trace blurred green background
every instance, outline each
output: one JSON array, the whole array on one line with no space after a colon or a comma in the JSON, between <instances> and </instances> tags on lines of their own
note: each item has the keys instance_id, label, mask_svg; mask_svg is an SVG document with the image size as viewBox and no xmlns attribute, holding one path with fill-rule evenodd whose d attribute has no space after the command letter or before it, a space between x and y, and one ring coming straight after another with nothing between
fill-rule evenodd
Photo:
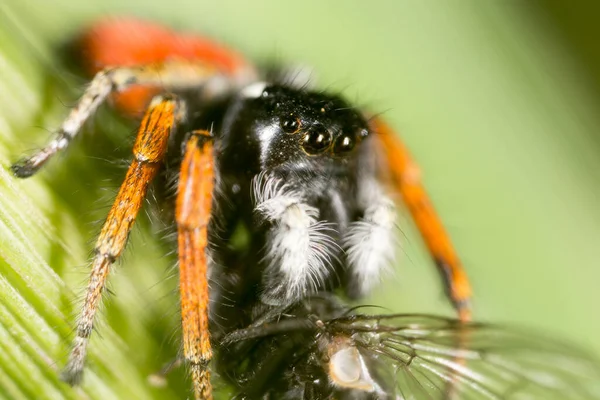
<instances>
[{"instance_id":1,"label":"blurred green background","mask_svg":"<svg viewBox=\"0 0 600 400\"><path fill-rule=\"evenodd\" d=\"M598 12L589 5L551 1L412 0L380 1L207 1L201 0L76 2L68 0L1 0L0 5L0 301L0 399L109 399L184 398L189 392L181 370L170 377L167 389L149 388L145 378L177 353L179 335L174 257L161 239L161 226L152 226L144 215L135 230L128 251L110 281L114 293L105 304L100 332L92 340L90 362L83 388L71 389L57 380L56 373L66 358L78 297L86 282L88 257L94 238L124 172L124 163L114 161L129 159L132 126L103 109L71 151L31 180L17 181L6 171L9 164L28 150L45 142L85 85L62 64L57 48L90 21L104 14L136 15L165 23L178 29L202 32L239 49L256 61L272 60L313 65L322 87L343 91L348 98L383 115L397 128L422 167L425 183L464 261L474 287L474 313L476 320L530 327L566 339L600 356L600 320L596 314L600 299L600 117L599 112L600 74ZM373 298L364 301L396 311L452 315L437 275L409 219L401 218L402 241L396 273Z\"/></svg>"}]
</instances>

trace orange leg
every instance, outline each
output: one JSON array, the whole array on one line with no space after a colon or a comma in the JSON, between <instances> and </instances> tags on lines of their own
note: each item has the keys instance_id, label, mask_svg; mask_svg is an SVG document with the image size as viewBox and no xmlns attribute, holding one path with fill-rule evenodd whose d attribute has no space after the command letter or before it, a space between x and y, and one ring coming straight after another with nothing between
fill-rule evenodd
<instances>
[{"instance_id":1,"label":"orange leg","mask_svg":"<svg viewBox=\"0 0 600 400\"><path fill-rule=\"evenodd\" d=\"M176 122L177 108L177 100L157 98L150 106L140 126L133 149L134 157L112 207L104 224L95 247L91 273L83 307L78 322L76 333L68 363L61 377L71 384L77 384L81 381L88 342L93 329L94 319L111 266L121 254L127 241L128 236L145 197L149 184L158 172L167 149L167 142L173 126Z\"/></svg>"},{"instance_id":2,"label":"orange leg","mask_svg":"<svg viewBox=\"0 0 600 400\"><path fill-rule=\"evenodd\" d=\"M184 358L190 366L196 399L212 399L212 390L208 365L212 357L212 353L209 334L208 315L209 294L207 272L207 228L211 212L214 174L213 169L213 147L209 131L195 131L186 144L184 158L181 166L176 204L176 217L178 232L181 310Z\"/></svg>"},{"instance_id":3,"label":"orange leg","mask_svg":"<svg viewBox=\"0 0 600 400\"><path fill-rule=\"evenodd\" d=\"M382 145L386 161L386 166L393 186L399 191L429 250L435 262L443 275L448 293L462 321L469 321L471 317L470 301L471 297L471 288L466 273L452 244L421 182L418 166L411 158L406 148L391 128L380 119L375 119L374 124L375 132Z\"/></svg>"}]
</instances>

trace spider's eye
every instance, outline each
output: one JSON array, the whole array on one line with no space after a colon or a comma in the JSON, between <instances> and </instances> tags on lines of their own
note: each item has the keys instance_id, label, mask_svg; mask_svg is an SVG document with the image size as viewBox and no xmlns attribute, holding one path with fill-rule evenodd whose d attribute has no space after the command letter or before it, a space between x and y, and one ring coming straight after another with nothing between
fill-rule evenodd
<instances>
[{"instance_id":1,"label":"spider's eye","mask_svg":"<svg viewBox=\"0 0 600 400\"><path fill-rule=\"evenodd\" d=\"M320 125L316 125L309 130L304 136L301 143L305 151L309 154L317 154L325 151L331 145L332 139L332 135L324 126Z\"/></svg>"},{"instance_id":2,"label":"spider's eye","mask_svg":"<svg viewBox=\"0 0 600 400\"><path fill-rule=\"evenodd\" d=\"M343 154L352 151L355 146L356 141L354 137L347 135L342 136L338 137L334 144L333 151L337 154Z\"/></svg>"},{"instance_id":3,"label":"spider's eye","mask_svg":"<svg viewBox=\"0 0 600 400\"><path fill-rule=\"evenodd\" d=\"M281 116L279 121L281 129L286 133L291 134L298 132L300 128L301 122L299 118L292 114Z\"/></svg>"}]
</instances>

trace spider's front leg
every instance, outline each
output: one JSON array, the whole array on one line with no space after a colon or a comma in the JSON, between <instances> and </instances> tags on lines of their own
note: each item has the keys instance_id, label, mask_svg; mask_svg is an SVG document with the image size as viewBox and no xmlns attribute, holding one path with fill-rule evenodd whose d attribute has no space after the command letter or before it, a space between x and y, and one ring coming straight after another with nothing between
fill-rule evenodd
<instances>
[{"instance_id":1,"label":"spider's front leg","mask_svg":"<svg viewBox=\"0 0 600 400\"><path fill-rule=\"evenodd\" d=\"M196 399L212 399L212 391L208 366L212 353L209 334L208 315L209 292L207 275L208 271L207 248L208 243L207 230L211 213L214 182L214 165L212 136L206 131L193 131L186 144L184 157L181 165L176 204L176 217L178 234L181 310L183 337L183 356L191 371Z\"/></svg>"},{"instance_id":2,"label":"spider's front leg","mask_svg":"<svg viewBox=\"0 0 600 400\"><path fill-rule=\"evenodd\" d=\"M134 157L107 218L103 226L95 247L90 278L80 316L77 324L76 333L68 363L62 374L62 379L73 385L77 384L81 381L89 339L93 329L94 320L111 266L118 258L124 249L127 239L147 192L150 183L158 173L167 150L168 139L174 126L178 123L182 115L180 101L169 97L156 97L151 103L140 125L133 149Z\"/></svg>"}]
</instances>

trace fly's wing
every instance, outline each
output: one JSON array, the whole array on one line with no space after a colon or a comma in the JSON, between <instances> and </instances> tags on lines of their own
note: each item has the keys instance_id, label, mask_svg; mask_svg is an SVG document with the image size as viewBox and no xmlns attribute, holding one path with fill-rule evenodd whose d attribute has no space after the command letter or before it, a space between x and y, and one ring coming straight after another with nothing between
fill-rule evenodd
<instances>
[{"instance_id":1,"label":"fly's wing","mask_svg":"<svg viewBox=\"0 0 600 400\"><path fill-rule=\"evenodd\" d=\"M449 319L418 315L406 315L370 316L357 315L347 318L331 320L325 324L333 343L336 337L347 336L360 355L360 361L373 383L372 391L375 398L404 399L562 399L600 399L600 370L597 363L578 350L548 339L494 326L475 324L461 324Z\"/></svg>"}]
</instances>

